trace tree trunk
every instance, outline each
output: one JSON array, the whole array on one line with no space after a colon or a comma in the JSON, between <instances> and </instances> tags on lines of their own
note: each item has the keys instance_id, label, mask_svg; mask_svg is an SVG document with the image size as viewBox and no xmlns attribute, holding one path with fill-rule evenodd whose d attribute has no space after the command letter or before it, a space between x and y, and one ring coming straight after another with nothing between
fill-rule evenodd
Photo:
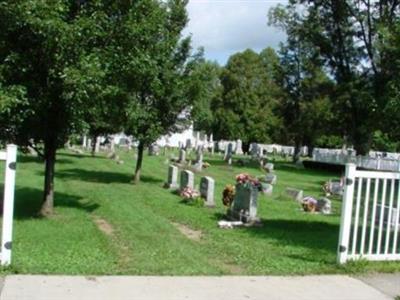
<instances>
[{"instance_id":1,"label":"tree trunk","mask_svg":"<svg viewBox=\"0 0 400 300\"><path fill-rule=\"evenodd\" d=\"M43 202L39 214L43 216L51 215L53 213L54 203L54 176L55 172L56 152L56 148L54 143L45 143L45 172L44 187Z\"/></svg>"},{"instance_id":2,"label":"tree trunk","mask_svg":"<svg viewBox=\"0 0 400 300\"><path fill-rule=\"evenodd\" d=\"M138 150L138 154L137 159L135 172L133 182L136 184L140 182L140 175L142 166L144 147L144 143L141 141L139 141Z\"/></svg>"},{"instance_id":3,"label":"tree trunk","mask_svg":"<svg viewBox=\"0 0 400 300\"><path fill-rule=\"evenodd\" d=\"M296 140L295 143L295 147L293 155L293 162L296 163L299 161L300 157L300 155L302 144L299 140Z\"/></svg>"},{"instance_id":4,"label":"tree trunk","mask_svg":"<svg viewBox=\"0 0 400 300\"><path fill-rule=\"evenodd\" d=\"M91 151L91 155L94 156L95 156L96 150L97 139L97 135L94 135L92 140L92 144L91 147L92 147Z\"/></svg>"}]
</instances>

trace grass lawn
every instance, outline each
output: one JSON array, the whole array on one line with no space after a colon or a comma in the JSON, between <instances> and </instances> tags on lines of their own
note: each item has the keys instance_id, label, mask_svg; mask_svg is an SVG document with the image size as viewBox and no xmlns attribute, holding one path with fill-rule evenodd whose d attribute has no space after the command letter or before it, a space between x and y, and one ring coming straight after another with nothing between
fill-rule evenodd
<instances>
[{"instance_id":1,"label":"grass lawn","mask_svg":"<svg viewBox=\"0 0 400 300\"><path fill-rule=\"evenodd\" d=\"M244 228L226 231L217 227L217 221L221 219L225 211L220 198L225 184L234 183L235 175L244 171L256 176L263 174L256 164L244 167L229 167L222 160L221 156L205 157L205 161L210 162L212 167L196 175L195 181L198 185L201 175L210 175L217 181L215 194L217 207L213 209L195 207L182 203L180 197L161 187L167 176L168 163L165 156L145 157L141 185L130 184L134 166L133 153L120 152L120 157L126 162L120 166L102 154L94 158L89 155L79 155L60 150L56 170L55 215L46 219L34 217L40 205L43 181L43 163L36 158L25 155L18 156L15 216L12 267L2 272L24 273L67 274L208 275L232 274L237 275L347 273L380 271L389 272L400 271L400 263L368 263L363 261L342 266L336 265L336 252L339 230L340 200L333 201L334 214L327 216L303 213L295 201L287 199L282 193L286 187L302 188L306 195L321 196L321 183L340 174L298 169L292 164L281 161L274 162L278 180L272 197L259 196L259 215L265 225L260 228Z\"/></svg>"}]
</instances>

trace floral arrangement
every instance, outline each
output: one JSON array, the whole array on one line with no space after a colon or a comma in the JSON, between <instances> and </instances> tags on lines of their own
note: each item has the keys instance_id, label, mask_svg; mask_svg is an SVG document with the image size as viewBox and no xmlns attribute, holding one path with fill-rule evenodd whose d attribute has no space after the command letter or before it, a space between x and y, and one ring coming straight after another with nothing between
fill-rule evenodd
<instances>
[{"instance_id":1,"label":"floral arrangement","mask_svg":"<svg viewBox=\"0 0 400 300\"><path fill-rule=\"evenodd\" d=\"M260 181L256 178L251 177L249 174L245 173L242 173L236 176L236 181L239 185L240 184L247 186L253 186L260 190L262 189Z\"/></svg>"},{"instance_id":2,"label":"floral arrangement","mask_svg":"<svg viewBox=\"0 0 400 300\"><path fill-rule=\"evenodd\" d=\"M233 202L233 201L235 194L235 186L231 185L227 184L229 185L226 185L223 191L223 195L222 200L224 206L230 207Z\"/></svg>"},{"instance_id":3,"label":"floral arrangement","mask_svg":"<svg viewBox=\"0 0 400 300\"><path fill-rule=\"evenodd\" d=\"M185 200L192 200L199 197L200 195L201 194L197 191L189 187L185 187L182 191L181 189L180 196Z\"/></svg>"},{"instance_id":4,"label":"floral arrangement","mask_svg":"<svg viewBox=\"0 0 400 300\"><path fill-rule=\"evenodd\" d=\"M304 211L309 212L316 212L318 209L318 201L312 197L304 197L302 201L302 206L304 210Z\"/></svg>"},{"instance_id":5,"label":"floral arrangement","mask_svg":"<svg viewBox=\"0 0 400 300\"><path fill-rule=\"evenodd\" d=\"M205 168L207 168L211 166L210 163L206 162L204 162L202 167Z\"/></svg>"}]
</instances>

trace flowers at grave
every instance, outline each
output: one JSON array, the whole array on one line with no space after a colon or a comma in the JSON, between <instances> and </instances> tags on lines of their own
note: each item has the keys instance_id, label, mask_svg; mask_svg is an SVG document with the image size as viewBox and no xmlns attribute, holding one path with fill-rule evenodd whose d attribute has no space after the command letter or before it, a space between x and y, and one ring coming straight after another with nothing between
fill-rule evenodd
<instances>
[{"instance_id":1,"label":"flowers at grave","mask_svg":"<svg viewBox=\"0 0 400 300\"><path fill-rule=\"evenodd\" d=\"M223 191L222 200L224 206L230 207L233 202L233 201L235 194L235 186L229 184L227 185L226 185Z\"/></svg>"},{"instance_id":2,"label":"flowers at grave","mask_svg":"<svg viewBox=\"0 0 400 300\"><path fill-rule=\"evenodd\" d=\"M200 193L197 191L189 187L185 187L182 191L181 189L180 196L185 200L192 200L200 196Z\"/></svg>"},{"instance_id":3,"label":"flowers at grave","mask_svg":"<svg viewBox=\"0 0 400 300\"><path fill-rule=\"evenodd\" d=\"M304 210L304 211L309 212L316 212L318 207L318 201L314 198L310 196L309 196L302 198L302 206Z\"/></svg>"},{"instance_id":4,"label":"flowers at grave","mask_svg":"<svg viewBox=\"0 0 400 300\"><path fill-rule=\"evenodd\" d=\"M254 187L261 191L262 187L260 181L256 178L251 177L249 174L245 173L242 173L236 176L236 180L237 184L240 184L247 187Z\"/></svg>"},{"instance_id":5,"label":"flowers at grave","mask_svg":"<svg viewBox=\"0 0 400 300\"><path fill-rule=\"evenodd\" d=\"M206 162L203 162L203 163L202 167L205 168L207 168L211 166L210 163Z\"/></svg>"}]
</instances>

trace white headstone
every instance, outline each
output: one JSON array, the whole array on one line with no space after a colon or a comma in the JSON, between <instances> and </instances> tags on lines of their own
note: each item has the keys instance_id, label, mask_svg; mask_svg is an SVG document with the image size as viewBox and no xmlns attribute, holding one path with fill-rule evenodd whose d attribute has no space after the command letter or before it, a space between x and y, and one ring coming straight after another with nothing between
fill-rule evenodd
<instances>
[{"instance_id":1,"label":"white headstone","mask_svg":"<svg viewBox=\"0 0 400 300\"><path fill-rule=\"evenodd\" d=\"M182 190L186 187L188 187L192 189L194 189L194 173L188 170L183 170L181 171L180 184L180 189Z\"/></svg>"},{"instance_id":2,"label":"white headstone","mask_svg":"<svg viewBox=\"0 0 400 300\"><path fill-rule=\"evenodd\" d=\"M265 183L261 183L262 187L262 192L266 195L272 195L273 191L273 185L271 184Z\"/></svg>"},{"instance_id":3,"label":"white headstone","mask_svg":"<svg viewBox=\"0 0 400 300\"><path fill-rule=\"evenodd\" d=\"M273 184L272 185L276 184L277 180L277 175L275 174L267 174L265 177L265 182L269 184Z\"/></svg>"},{"instance_id":4,"label":"white headstone","mask_svg":"<svg viewBox=\"0 0 400 300\"><path fill-rule=\"evenodd\" d=\"M303 199L303 191L298 189L292 188L286 188L286 193L288 196L301 203Z\"/></svg>"},{"instance_id":5,"label":"white headstone","mask_svg":"<svg viewBox=\"0 0 400 300\"><path fill-rule=\"evenodd\" d=\"M186 151L184 149L180 149L179 156L179 162L181 163L185 163L186 161Z\"/></svg>"},{"instance_id":6,"label":"white headstone","mask_svg":"<svg viewBox=\"0 0 400 300\"><path fill-rule=\"evenodd\" d=\"M215 207L214 195L215 183L214 179L210 177L206 176L201 178L200 185L200 193L202 197L206 200L205 205L209 207Z\"/></svg>"},{"instance_id":7,"label":"white headstone","mask_svg":"<svg viewBox=\"0 0 400 300\"><path fill-rule=\"evenodd\" d=\"M168 176L167 185L166 183L167 188L172 188L170 189L178 188L178 167L174 166L175 165L170 165L168 169Z\"/></svg>"},{"instance_id":8,"label":"white headstone","mask_svg":"<svg viewBox=\"0 0 400 300\"><path fill-rule=\"evenodd\" d=\"M236 143L236 154L242 155L243 154L242 143L242 142L239 138Z\"/></svg>"},{"instance_id":9,"label":"white headstone","mask_svg":"<svg viewBox=\"0 0 400 300\"><path fill-rule=\"evenodd\" d=\"M267 163L264 165L264 169L268 172L271 173L274 169L274 164L272 163Z\"/></svg>"}]
</instances>

